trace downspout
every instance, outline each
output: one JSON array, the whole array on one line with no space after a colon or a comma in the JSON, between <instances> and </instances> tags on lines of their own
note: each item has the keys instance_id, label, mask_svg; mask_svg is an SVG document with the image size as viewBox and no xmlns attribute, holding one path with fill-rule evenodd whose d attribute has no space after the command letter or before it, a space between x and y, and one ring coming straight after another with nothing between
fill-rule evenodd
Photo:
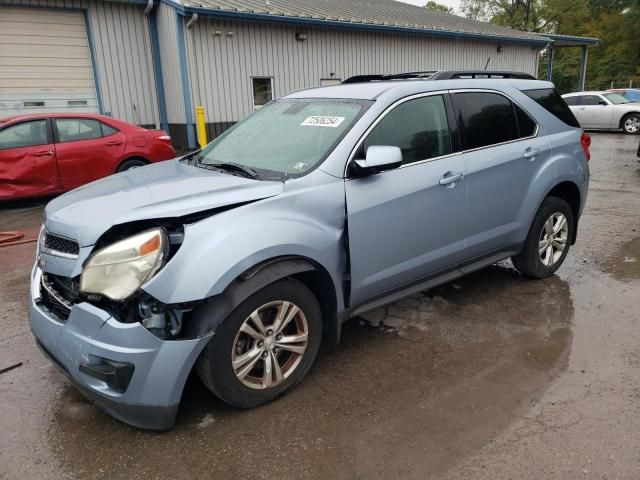
<instances>
[{"instance_id":1,"label":"downspout","mask_svg":"<svg viewBox=\"0 0 640 480\"><path fill-rule=\"evenodd\" d=\"M187 30L191 29L192 25L196 23L198 19L198 15L197 13L193 13L186 25Z\"/></svg>"},{"instance_id":2,"label":"downspout","mask_svg":"<svg viewBox=\"0 0 640 480\"><path fill-rule=\"evenodd\" d=\"M155 75L155 79L161 129L169 133L168 117L167 110L162 67L159 40L157 21L157 11L154 11L154 0L147 0L147 4L144 10L143 15L149 19L151 42L151 52Z\"/></svg>"},{"instance_id":3,"label":"downspout","mask_svg":"<svg viewBox=\"0 0 640 480\"><path fill-rule=\"evenodd\" d=\"M179 64L183 92L183 99L185 111L187 146L190 149L196 149L195 126L194 116L189 77L189 65L187 56L185 26L182 15L178 14L176 20ZM197 14L192 14L186 26L192 25L197 19Z\"/></svg>"}]
</instances>

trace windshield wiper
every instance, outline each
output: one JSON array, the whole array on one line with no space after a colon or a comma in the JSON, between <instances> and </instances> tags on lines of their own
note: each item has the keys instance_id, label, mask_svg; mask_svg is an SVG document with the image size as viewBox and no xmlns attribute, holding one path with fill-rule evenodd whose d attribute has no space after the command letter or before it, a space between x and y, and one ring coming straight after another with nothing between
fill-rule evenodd
<instances>
[{"instance_id":1,"label":"windshield wiper","mask_svg":"<svg viewBox=\"0 0 640 480\"><path fill-rule=\"evenodd\" d=\"M214 168L219 169L225 171L234 172L248 178L256 179L260 176L256 170L250 167L234 163L226 162L215 163L209 164L205 164L200 161L200 165L209 168Z\"/></svg>"}]
</instances>

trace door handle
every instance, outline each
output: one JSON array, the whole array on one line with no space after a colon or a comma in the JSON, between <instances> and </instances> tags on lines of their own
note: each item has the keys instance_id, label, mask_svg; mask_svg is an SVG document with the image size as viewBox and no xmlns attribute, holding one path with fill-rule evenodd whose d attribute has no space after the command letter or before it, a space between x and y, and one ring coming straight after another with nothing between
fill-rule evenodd
<instances>
[{"instance_id":1,"label":"door handle","mask_svg":"<svg viewBox=\"0 0 640 480\"><path fill-rule=\"evenodd\" d=\"M461 180L461 179L465 176L461 173L446 172L444 176L439 180L439 184L443 186L452 185Z\"/></svg>"},{"instance_id":2,"label":"door handle","mask_svg":"<svg viewBox=\"0 0 640 480\"><path fill-rule=\"evenodd\" d=\"M122 142L120 141L109 141L111 142L106 142L105 146L118 146L122 144Z\"/></svg>"},{"instance_id":3,"label":"door handle","mask_svg":"<svg viewBox=\"0 0 640 480\"><path fill-rule=\"evenodd\" d=\"M523 156L523 157L528 159L533 160L540 154L540 150L538 149L533 148L529 147L524 151Z\"/></svg>"},{"instance_id":4,"label":"door handle","mask_svg":"<svg viewBox=\"0 0 640 480\"><path fill-rule=\"evenodd\" d=\"M49 156L53 154L53 151L51 150L45 150L41 151L35 152L32 154L35 156L41 157L39 156Z\"/></svg>"}]
</instances>

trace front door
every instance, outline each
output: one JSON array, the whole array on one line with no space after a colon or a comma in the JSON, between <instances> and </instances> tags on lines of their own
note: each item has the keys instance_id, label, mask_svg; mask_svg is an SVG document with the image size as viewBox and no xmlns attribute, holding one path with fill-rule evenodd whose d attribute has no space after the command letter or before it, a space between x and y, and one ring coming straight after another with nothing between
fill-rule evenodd
<instances>
[{"instance_id":1,"label":"front door","mask_svg":"<svg viewBox=\"0 0 640 480\"><path fill-rule=\"evenodd\" d=\"M0 198L5 199L51 194L60 190L59 178L56 163L56 157L48 119L39 119L11 125L0 129Z\"/></svg>"},{"instance_id":2,"label":"front door","mask_svg":"<svg viewBox=\"0 0 640 480\"><path fill-rule=\"evenodd\" d=\"M579 104L574 111L579 122L582 127L591 129L596 128L612 128L613 111L614 107L600 95L583 95L579 97Z\"/></svg>"},{"instance_id":3,"label":"front door","mask_svg":"<svg viewBox=\"0 0 640 480\"><path fill-rule=\"evenodd\" d=\"M403 165L396 169L360 178L350 178L345 181L351 272L351 305L391 292L395 289L410 285L444 270L454 269L462 259L467 209L467 197L464 158L459 154L452 154L452 145L444 98L440 95L430 95L405 101L394 108L374 127L356 151L356 158L363 157L368 147L374 145L399 146L403 154Z\"/></svg>"}]
</instances>

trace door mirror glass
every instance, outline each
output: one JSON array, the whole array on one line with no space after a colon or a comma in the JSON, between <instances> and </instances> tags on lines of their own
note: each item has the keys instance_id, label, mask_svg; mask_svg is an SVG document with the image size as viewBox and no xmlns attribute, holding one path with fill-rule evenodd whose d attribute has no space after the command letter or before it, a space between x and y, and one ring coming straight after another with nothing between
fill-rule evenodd
<instances>
[{"instance_id":1,"label":"door mirror glass","mask_svg":"<svg viewBox=\"0 0 640 480\"><path fill-rule=\"evenodd\" d=\"M365 160L356 160L357 167L362 170L371 173L376 173L380 171L396 168L402 164L403 158L401 149L396 146L381 146L375 145L367 148Z\"/></svg>"},{"instance_id":2,"label":"door mirror glass","mask_svg":"<svg viewBox=\"0 0 640 480\"><path fill-rule=\"evenodd\" d=\"M608 105L606 101L602 100L599 100L598 103L599 105L603 105L604 106Z\"/></svg>"}]
</instances>

